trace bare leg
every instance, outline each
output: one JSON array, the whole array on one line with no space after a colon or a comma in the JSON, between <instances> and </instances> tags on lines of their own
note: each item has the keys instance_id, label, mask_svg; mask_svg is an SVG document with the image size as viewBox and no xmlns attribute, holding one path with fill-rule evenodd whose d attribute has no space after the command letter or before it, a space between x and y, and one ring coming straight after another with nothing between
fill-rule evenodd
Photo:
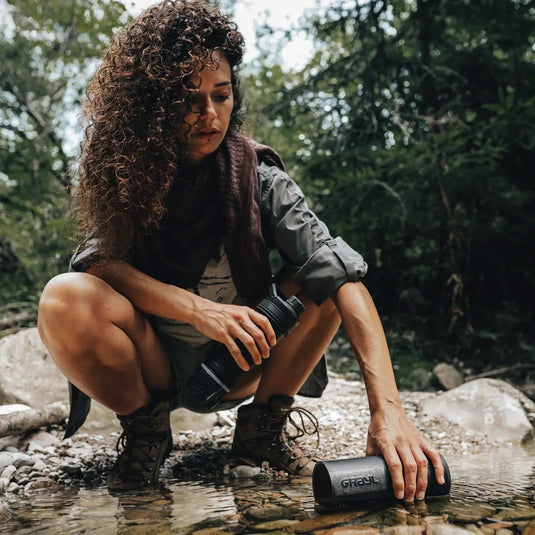
<instances>
[{"instance_id":1,"label":"bare leg","mask_svg":"<svg viewBox=\"0 0 535 535\"><path fill-rule=\"evenodd\" d=\"M256 392L254 403L265 403L271 395L278 394L289 396L294 396L298 391L321 358L339 328L341 320L333 301L329 299L319 307L304 295L299 287L292 278L287 278L278 285L286 296L299 294L299 298L305 306L305 310L301 315L299 324L271 350L269 358L263 362L262 366L254 369L243 377L224 399L239 399Z\"/></svg>"},{"instance_id":2,"label":"bare leg","mask_svg":"<svg viewBox=\"0 0 535 535\"><path fill-rule=\"evenodd\" d=\"M59 369L72 383L89 396L119 414L126 415L149 403L151 398L150 391L165 391L169 389L172 375L169 361L163 348L146 318L124 297L99 278L85 273L69 273L57 276L48 283L44 290L40 300L38 325L41 338Z\"/></svg>"}]
</instances>

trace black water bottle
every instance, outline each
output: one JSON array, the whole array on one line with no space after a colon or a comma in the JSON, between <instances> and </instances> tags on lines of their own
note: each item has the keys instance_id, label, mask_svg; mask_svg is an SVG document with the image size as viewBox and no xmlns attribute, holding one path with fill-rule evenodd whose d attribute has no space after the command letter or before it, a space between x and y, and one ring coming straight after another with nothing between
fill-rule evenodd
<instances>
[{"instance_id":1,"label":"black water bottle","mask_svg":"<svg viewBox=\"0 0 535 535\"><path fill-rule=\"evenodd\" d=\"M239 367L225 345L221 344L217 351L204 362L200 366L190 377L186 383L191 390L198 394L207 408L211 409L228 393L237 380L246 372ZM295 296L285 299L278 294L277 288L274 283L269 290L268 296L256 306L255 310L267 317L271 324L277 338L278 339L288 334L293 327L297 324L299 316L304 309L303 303ZM240 341L235 340L248 364L254 365L251 355Z\"/></svg>"},{"instance_id":2,"label":"black water bottle","mask_svg":"<svg viewBox=\"0 0 535 535\"><path fill-rule=\"evenodd\" d=\"M367 457L318 462L315 466L312 477L313 490L315 501L322 507L328 510L393 499L394 495L391 477L386 462L382 456L369 456ZM444 469L444 475L445 483L441 485L437 482L433 466L429 462L428 469L428 484L425 496L440 496L450 494L451 480L449 468L442 455L440 456Z\"/></svg>"}]
</instances>

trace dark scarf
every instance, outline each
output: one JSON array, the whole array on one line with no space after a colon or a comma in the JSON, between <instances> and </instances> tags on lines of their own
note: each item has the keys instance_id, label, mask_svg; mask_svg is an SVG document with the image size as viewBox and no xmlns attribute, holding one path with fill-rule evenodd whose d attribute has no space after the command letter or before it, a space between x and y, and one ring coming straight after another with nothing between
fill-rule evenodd
<instances>
[{"instance_id":1,"label":"dark scarf","mask_svg":"<svg viewBox=\"0 0 535 535\"><path fill-rule=\"evenodd\" d=\"M271 277L268 260L268 248L262 235L257 170L259 161L285 169L280 156L270 148L246 138L235 130L229 130L223 142L212 158L197 169L179 178L171 190L168 199L168 209L160 230L148 238L145 249L145 271L159 280L186 288L196 288L209 260L217 257L222 243L228 255L233 278L239 294L244 297L253 299L265 296Z\"/></svg>"}]
</instances>

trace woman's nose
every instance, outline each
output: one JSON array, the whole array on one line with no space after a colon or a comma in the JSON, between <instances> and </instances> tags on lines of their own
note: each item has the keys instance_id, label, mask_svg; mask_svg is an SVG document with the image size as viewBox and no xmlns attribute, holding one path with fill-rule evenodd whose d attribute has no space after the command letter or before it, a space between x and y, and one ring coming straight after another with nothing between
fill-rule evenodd
<instances>
[{"instance_id":1,"label":"woman's nose","mask_svg":"<svg viewBox=\"0 0 535 535\"><path fill-rule=\"evenodd\" d=\"M216 112L213 101L210 99L206 99L203 103L201 111L201 117L206 119L207 118L215 118L216 114Z\"/></svg>"}]
</instances>

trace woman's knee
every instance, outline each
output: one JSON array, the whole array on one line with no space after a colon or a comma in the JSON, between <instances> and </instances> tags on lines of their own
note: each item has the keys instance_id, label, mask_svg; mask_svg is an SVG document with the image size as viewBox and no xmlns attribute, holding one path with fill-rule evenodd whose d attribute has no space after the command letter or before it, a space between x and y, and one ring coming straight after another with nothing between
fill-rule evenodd
<instances>
[{"instance_id":1,"label":"woman's knee","mask_svg":"<svg viewBox=\"0 0 535 535\"><path fill-rule=\"evenodd\" d=\"M85 273L65 273L56 276L47 283L41 295L39 303L39 319L46 322L65 321L72 317L72 314L86 308L91 307L93 303L97 300L97 291L95 278Z\"/></svg>"},{"instance_id":2,"label":"woman's knee","mask_svg":"<svg viewBox=\"0 0 535 535\"><path fill-rule=\"evenodd\" d=\"M65 273L56 276L48 282L43 291L40 299L38 313L38 328L44 343L53 338L80 336L81 333L89 333L92 325L97 323L98 318L103 316L97 312L106 300L106 283L94 276L84 273Z\"/></svg>"}]
</instances>

